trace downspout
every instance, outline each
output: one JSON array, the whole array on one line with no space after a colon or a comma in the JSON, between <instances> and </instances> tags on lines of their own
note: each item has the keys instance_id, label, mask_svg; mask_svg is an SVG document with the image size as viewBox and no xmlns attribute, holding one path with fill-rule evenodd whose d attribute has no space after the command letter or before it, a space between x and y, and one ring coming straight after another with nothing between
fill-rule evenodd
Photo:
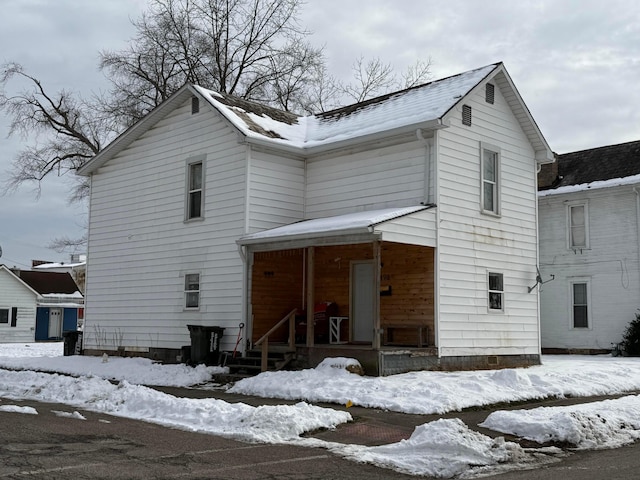
<instances>
[{"instance_id":1,"label":"downspout","mask_svg":"<svg viewBox=\"0 0 640 480\"><path fill-rule=\"evenodd\" d=\"M638 251L638 255L639 273L640 271L640 192L636 186L632 189L636 196L636 217L637 235L637 239L636 243Z\"/></svg>"},{"instance_id":2,"label":"downspout","mask_svg":"<svg viewBox=\"0 0 640 480\"><path fill-rule=\"evenodd\" d=\"M424 193L423 204L427 205L431 203L430 200L430 181L431 159L431 144L429 140L425 138L423 134L422 129L418 128L416 131L416 135L418 139L425 148L424 175Z\"/></svg>"},{"instance_id":3,"label":"downspout","mask_svg":"<svg viewBox=\"0 0 640 480\"><path fill-rule=\"evenodd\" d=\"M534 176L534 194L535 216L535 224L536 228L535 231L536 239L535 243L536 247L536 271L539 272L540 258L540 252L539 243L540 239L539 230L539 215L538 192L538 175L542 168L542 164L538 163L536 167L536 173ZM541 362L542 349L541 326L541 318L540 285L536 290L537 327L538 331L537 339L538 341L538 354Z\"/></svg>"},{"instance_id":4,"label":"downspout","mask_svg":"<svg viewBox=\"0 0 640 480\"><path fill-rule=\"evenodd\" d=\"M251 272L251 267L246 247L238 245L238 249L243 266L242 271L241 313L241 317L240 323L244 323L244 340L240 348L241 355L244 355L246 348L252 336L252 331L253 325L250 317L249 298L249 280ZM252 150L250 145L246 144L245 185L244 228L244 234L248 234L250 229L250 213L251 195L250 191L251 185L251 164Z\"/></svg>"}]
</instances>

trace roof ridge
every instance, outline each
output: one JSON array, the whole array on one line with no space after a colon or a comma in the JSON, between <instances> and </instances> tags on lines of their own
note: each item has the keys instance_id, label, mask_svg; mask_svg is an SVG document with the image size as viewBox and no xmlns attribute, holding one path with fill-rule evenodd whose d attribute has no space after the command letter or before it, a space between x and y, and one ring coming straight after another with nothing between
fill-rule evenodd
<instances>
[{"instance_id":1,"label":"roof ridge","mask_svg":"<svg viewBox=\"0 0 640 480\"><path fill-rule=\"evenodd\" d=\"M560 157L564 157L564 156L581 154L582 153L595 151L600 150L615 148L624 146L628 146L632 144L640 144L640 140L633 140L631 141L623 142L615 144L607 145L603 145L596 147L579 150L558 154L556 154Z\"/></svg>"}]
</instances>

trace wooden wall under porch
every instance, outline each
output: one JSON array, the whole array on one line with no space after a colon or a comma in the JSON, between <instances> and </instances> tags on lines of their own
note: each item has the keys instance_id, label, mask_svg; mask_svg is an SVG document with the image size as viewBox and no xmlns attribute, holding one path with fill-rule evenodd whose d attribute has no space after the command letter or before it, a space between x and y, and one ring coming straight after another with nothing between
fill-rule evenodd
<instances>
[{"instance_id":1,"label":"wooden wall under porch","mask_svg":"<svg viewBox=\"0 0 640 480\"><path fill-rule=\"evenodd\" d=\"M356 244L321 246L272 251L254 252L251 271L250 298L252 320L251 343L255 342L281 319L295 308L299 310L296 334L298 344L322 344L330 343L326 333L328 326L316 323L314 339L311 343L305 340L300 324L305 322L307 305L311 300L315 306L330 301L333 305L331 315L346 318L341 323L340 340L346 344L353 344L353 333L351 296L352 288L352 264L365 261L379 261L378 278L374 278L372 289L379 288L379 297L374 299L373 313L379 315L379 324L373 319L372 325L379 325L368 348L379 346L390 347L431 347L435 346L434 323L434 248L389 242L373 242ZM286 325L271 336L271 342L288 342L288 329ZM309 285L313 295L309 295Z\"/></svg>"}]
</instances>

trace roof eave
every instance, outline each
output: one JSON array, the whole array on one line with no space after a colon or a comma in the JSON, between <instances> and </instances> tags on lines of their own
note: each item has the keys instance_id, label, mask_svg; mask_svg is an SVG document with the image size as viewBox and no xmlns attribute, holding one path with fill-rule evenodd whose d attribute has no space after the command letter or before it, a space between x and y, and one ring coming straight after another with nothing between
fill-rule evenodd
<instances>
[{"instance_id":1,"label":"roof eave","mask_svg":"<svg viewBox=\"0 0 640 480\"><path fill-rule=\"evenodd\" d=\"M306 156L315 155L356 146L403 135L412 134L417 130L423 130L432 131L448 127L448 125L444 124L441 117L427 121L415 123L387 130L380 131L351 138L345 140L316 142L316 144L311 146L300 146L288 144L283 141L276 139L271 139L260 136L247 135L245 138L246 143L264 147L275 148L291 153L299 155L301 154Z\"/></svg>"},{"instance_id":2,"label":"roof eave","mask_svg":"<svg viewBox=\"0 0 640 480\"><path fill-rule=\"evenodd\" d=\"M263 244L311 240L323 238L336 237L369 236L373 240L376 235L372 232L372 227L367 226L365 227L360 227L347 229L312 232L269 237L247 238L240 238L235 242L240 246L253 246Z\"/></svg>"},{"instance_id":3,"label":"roof eave","mask_svg":"<svg viewBox=\"0 0 640 480\"><path fill-rule=\"evenodd\" d=\"M535 139L532 140L531 136L527 133L527 129L522 124L522 116L516 115L523 129L529 138L534 149L536 162L538 165L552 163L556 160L552 151L529 110L514 84L503 63L499 62L491 72L490 72L445 112L443 119L449 115L452 111L465 101L466 98L473 94L481 87L502 72L507 84L514 95L520 108L521 114L530 126L533 132ZM512 110L515 106L507 100Z\"/></svg>"},{"instance_id":4,"label":"roof eave","mask_svg":"<svg viewBox=\"0 0 640 480\"><path fill-rule=\"evenodd\" d=\"M88 176L94 172L112 158L126 148L136 139L147 131L170 110L178 103L184 101L187 97L195 94L200 95L189 83L181 88L165 101L148 113L145 117L128 128L112 141L102 150L88 161L82 166L76 170L76 174L83 176Z\"/></svg>"},{"instance_id":5,"label":"roof eave","mask_svg":"<svg viewBox=\"0 0 640 480\"><path fill-rule=\"evenodd\" d=\"M34 289L28 284L4 265L0 265L0 270L4 269L7 272L13 277L21 284L35 295L37 300L43 299L42 298L41 294Z\"/></svg>"}]
</instances>

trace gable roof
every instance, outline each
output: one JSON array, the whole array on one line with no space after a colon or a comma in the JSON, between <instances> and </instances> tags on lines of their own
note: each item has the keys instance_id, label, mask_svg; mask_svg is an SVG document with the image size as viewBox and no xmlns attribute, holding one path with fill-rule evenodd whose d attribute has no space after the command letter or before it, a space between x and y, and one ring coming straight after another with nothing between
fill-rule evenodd
<instances>
[{"instance_id":1,"label":"gable roof","mask_svg":"<svg viewBox=\"0 0 640 480\"><path fill-rule=\"evenodd\" d=\"M252 102L239 103L230 100L228 96L196 86L195 90L247 137L256 140L266 140L272 143L306 150L373 134L395 130L399 128L432 123L435 127L440 119L474 87L500 65L493 64L481 68L435 81L419 86L388 94L359 103L331 111L309 116L291 116L274 115Z\"/></svg>"},{"instance_id":2,"label":"gable roof","mask_svg":"<svg viewBox=\"0 0 640 480\"><path fill-rule=\"evenodd\" d=\"M552 152L515 87L502 63L495 63L483 67L331 111L309 116L301 116L211 90L195 85L186 85L150 113L146 117L126 131L78 170L79 175L88 175L125 148L154 124L192 95L198 96L217 112L250 143L278 148L297 154L311 154L357 142L363 142L375 137L412 132L419 128L433 129L446 127L446 116L471 93L493 78L510 106L536 152L536 159L540 164L553 161Z\"/></svg>"},{"instance_id":3,"label":"gable roof","mask_svg":"<svg viewBox=\"0 0 640 480\"><path fill-rule=\"evenodd\" d=\"M41 296L37 291L24 281L10 269L4 265L0 263L0 273L4 272L21 284L24 287L32 293L39 299Z\"/></svg>"},{"instance_id":4,"label":"gable roof","mask_svg":"<svg viewBox=\"0 0 640 480\"><path fill-rule=\"evenodd\" d=\"M32 271L24 270L19 272L19 278L28 285L35 291L42 295L53 294L70 295L80 291L72 277L68 273L64 273L40 271Z\"/></svg>"},{"instance_id":5,"label":"gable roof","mask_svg":"<svg viewBox=\"0 0 640 480\"><path fill-rule=\"evenodd\" d=\"M553 166L554 174L549 184L541 185L540 190L540 196L586 189L602 188L619 185L640 183L640 140L619 144L606 146L557 155L557 165ZM548 172L541 172L541 174L548 176Z\"/></svg>"}]
</instances>

